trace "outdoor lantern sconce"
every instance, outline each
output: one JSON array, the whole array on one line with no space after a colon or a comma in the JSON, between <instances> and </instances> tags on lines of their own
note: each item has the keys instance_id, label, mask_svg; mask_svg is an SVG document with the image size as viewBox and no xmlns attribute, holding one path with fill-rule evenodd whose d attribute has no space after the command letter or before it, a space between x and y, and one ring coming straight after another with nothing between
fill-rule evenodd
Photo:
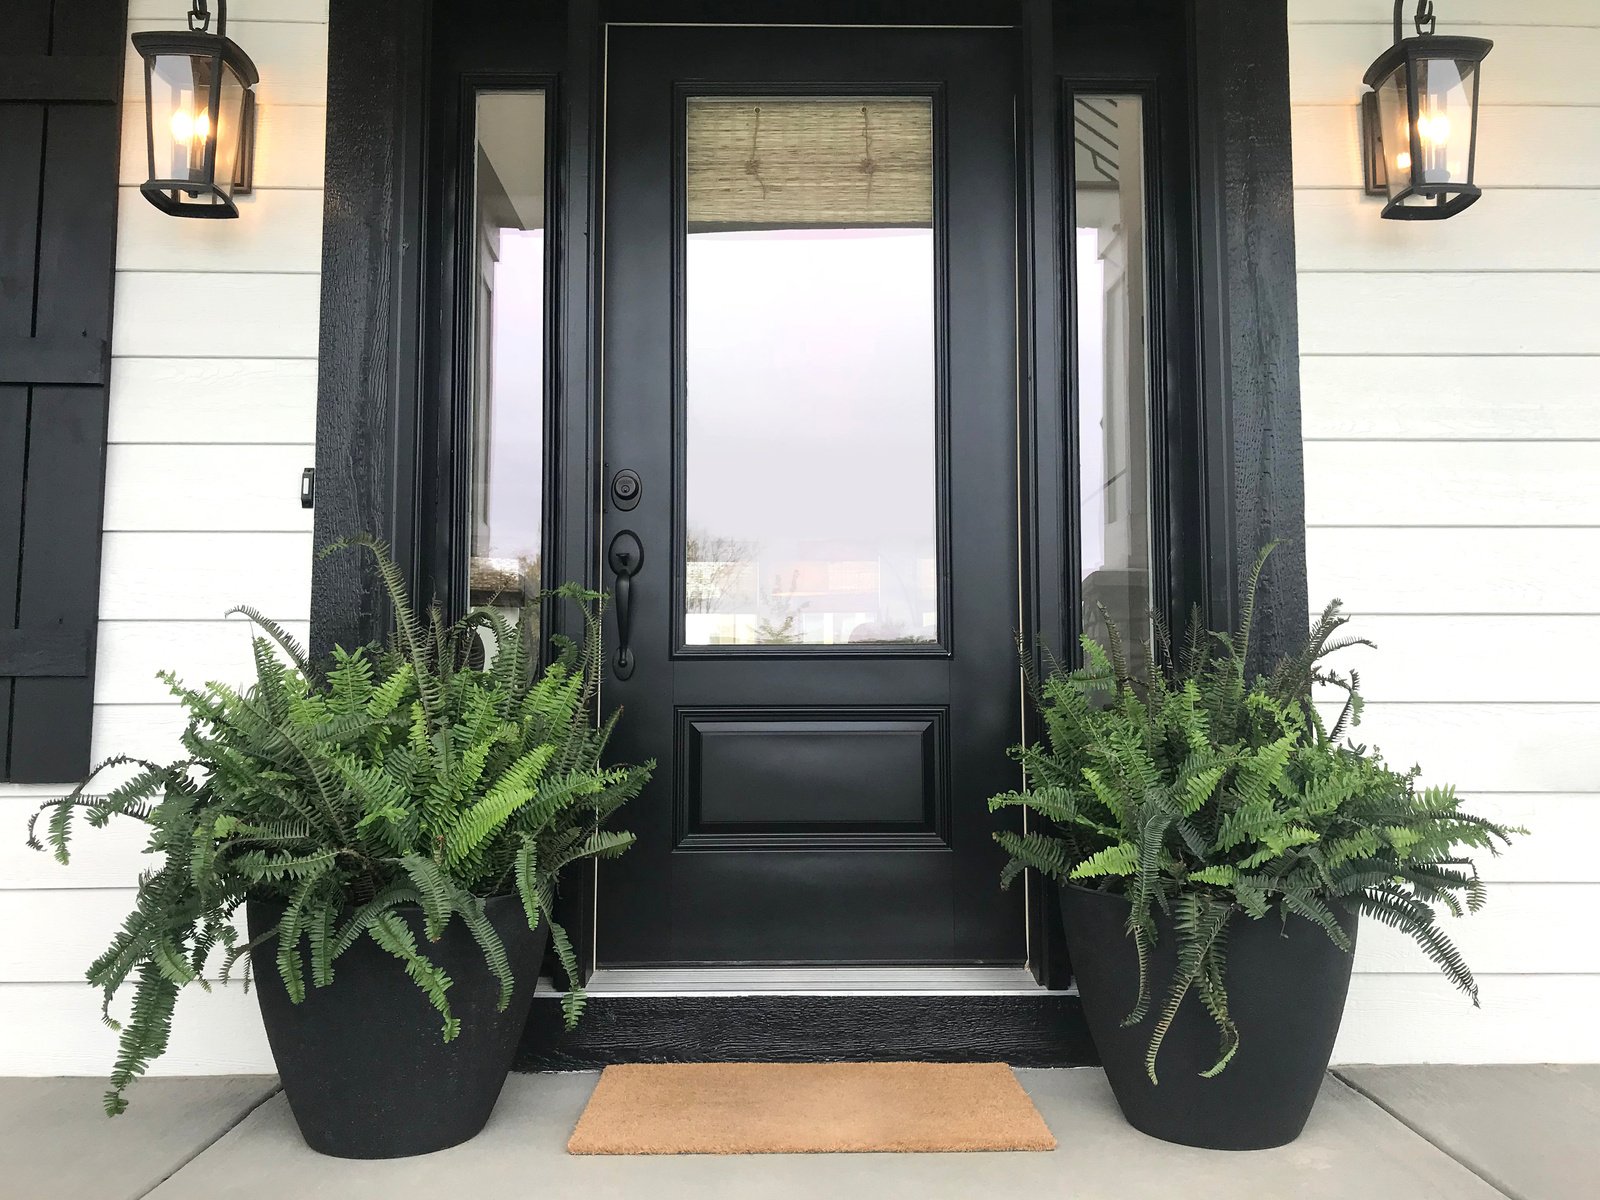
<instances>
[{"instance_id":1,"label":"outdoor lantern sconce","mask_svg":"<svg viewBox=\"0 0 1600 1200\"><path fill-rule=\"evenodd\" d=\"M1363 154L1367 194L1387 196L1384 219L1405 220L1440 220L1452 217L1474 204L1483 194L1474 183L1480 67L1495 44L1488 39L1437 35L1433 0L1417 0L1416 37L1403 37L1404 0L1396 0L1394 11L1394 44L1369 69L1364 80L1372 90L1363 97Z\"/></svg>"},{"instance_id":2,"label":"outdoor lantern sconce","mask_svg":"<svg viewBox=\"0 0 1600 1200\"><path fill-rule=\"evenodd\" d=\"M149 176L139 189L152 204L171 216L205 218L236 218L239 214L233 197L251 192L256 111L253 88L260 76L246 52L226 36L227 0L218 0L217 32L210 32L211 18L206 0L193 0L186 31L136 32L131 40L144 61Z\"/></svg>"}]
</instances>

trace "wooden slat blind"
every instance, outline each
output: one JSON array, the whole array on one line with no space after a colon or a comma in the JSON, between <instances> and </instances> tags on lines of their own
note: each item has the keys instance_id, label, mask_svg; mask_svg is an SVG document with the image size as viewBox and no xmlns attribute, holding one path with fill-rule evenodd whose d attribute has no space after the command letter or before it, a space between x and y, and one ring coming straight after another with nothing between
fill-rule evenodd
<instances>
[{"instance_id":1,"label":"wooden slat blind","mask_svg":"<svg viewBox=\"0 0 1600 1200\"><path fill-rule=\"evenodd\" d=\"M932 227L934 142L931 102L924 99L876 98L694 98L687 105L687 218L690 232L772 228Z\"/></svg>"},{"instance_id":2,"label":"wooden slat blind","mask_svg":"<svg viewBox=\"0 0 1600 1200\"><path fill-rule=\"evenodd\" d=\"M6 84L0 88L0 780L65 783L86 773L90 752L117 206L117 180L126 0L16 0L7 7Z\"/></svg>"}]
</instances>

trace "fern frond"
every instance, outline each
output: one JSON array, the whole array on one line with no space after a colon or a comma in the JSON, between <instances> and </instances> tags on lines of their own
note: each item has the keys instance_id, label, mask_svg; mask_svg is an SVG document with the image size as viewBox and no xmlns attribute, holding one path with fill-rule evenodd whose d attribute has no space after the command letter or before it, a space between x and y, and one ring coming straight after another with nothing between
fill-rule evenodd
<instances>
[{"instance_id":1,"label":"fern frond","mask_svg":"<svg viewBox=\"0 0 1600 1200\"><path fill-rule=\"evenodd\" d=\"M233 608L224 613L224 617L242 616L259 629L286 655L294 669L303 677L310 678L313 674L308 655L301 644L278 623L266 617L253 607L242 605Z\"/></svg>"},{"instance_id":2,"label":"fern frond","mask_svg":"<svg viewBox=\"0 0 1600 1200\"><path fill-rule=\"evenodd\" d=\"M374 918L366 930L369 937L380 947L399 959L408 974L443 1019L442 1035L445 1042L453 1041L460 1033L460 1023L452 1014L446 992L452 985L450 978L420 953L413 933L393 911L385 911Z\"/></svg>"}]
</instances>

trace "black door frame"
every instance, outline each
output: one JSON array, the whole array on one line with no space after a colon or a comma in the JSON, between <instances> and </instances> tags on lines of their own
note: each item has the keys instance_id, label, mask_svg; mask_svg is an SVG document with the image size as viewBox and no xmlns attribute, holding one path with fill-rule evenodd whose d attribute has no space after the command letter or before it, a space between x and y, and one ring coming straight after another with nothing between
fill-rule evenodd
<instances>
[{"instance_id":1,"label":"black door frame","mask_svg":"<svg viewBox=\"0 0 1600 1200\"><path fill-rule=\"evenodd\" d=\"M1021 175L1023 421L1033 436L1023 482L1031 570L1025 571L1024 621L1047 646L1069 645L1076 622L1070 385L1061 117L1066 82L1148 89L1151 55L1169 64L1161 163L1173 228L1167 255L1187 286L1168 298L1168 380L1167 571L1172 607L1199 602L1214 625L1232 620L1240 581L1263 542L1286 540L1257 605L1257 651L1274 656L1302 637L1307 617L1286 0L771 0L760 8L762 23L996 24L1016 27L1022 64ZM434 0L332 0L318 424L316 543L364 529L391 540L409 577L448 600L450 545L436 511L457 486L445 431L456 418L428 399L447 393L438 310L423 299L448 263L434 214L456 184L437 164L460 127L460 102L438 102L453 50L437 20L519 21L536 25L543 62L506 64L503 78L551 87L555 107L551 226L556 266L551 323L551 400L552 576L598 582L597 343L591 328L598 267L600 89L606 22L750 21L750 6L737 0L579 0L539 7L522 0L484 0L456 14ZM1088 1051L1074 997L1047 994L959 1001L906 998L717 1000L692 997L598 1003L580 1040L554 1047L555 1022L534 1017L528 1062L706 1055L734 1023L764 1030L764 1044L737 1046L738 1054L789 1057L907 1051L889 1031L937 1021L924 1040L929 1057L988 1053L1002 1011L1014 1062L1082 1062ZM384 627L382 581L355 555L318 560L313 577L313 642L318 650L366 640ZM1063 987L1069 974L1047 888L1032 888L1032 905L1040 981ZM1123 46L1146 54L1073 60L1083 32L1105 30L1111 12ZM569 920L578 945L592 944L584 878L568 886Z\"/></svg>"}]
</instances>

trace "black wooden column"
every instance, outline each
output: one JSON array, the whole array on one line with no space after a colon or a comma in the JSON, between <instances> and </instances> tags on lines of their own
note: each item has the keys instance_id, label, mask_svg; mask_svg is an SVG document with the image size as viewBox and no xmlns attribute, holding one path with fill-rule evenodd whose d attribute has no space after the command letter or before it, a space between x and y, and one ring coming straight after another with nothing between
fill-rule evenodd
<instances>
[{"instance_id":1,"label":"black wooden column","mask_svg":"<svg viewBox=\"0 0 1600 1200\"><path fill-rule=\"evenodd\" d=\"M1232 628L1242 579L1261 547L1275 540L1283 542L1257 600L1255 658L1259 663L1303 646L1308 623L1292 153L1290 118L1287 0L1193 0L1192 23L1201 248L1202 383L1206 418L1208 587L1214 628Z\"/></svg>"},{"instance_id":2,"label":"black wooden column","mask_svg":"<svg viewBox=\"0 0 1600 1200\"><path fill-rule=\"evenodd\" d=\"M421 320L423 163L432 0L330 0L328 110L317 441L316 545L320 548L340 537L366 532L390 540L407 577L414 580L419 535L415 520ZM386 633L388 609L381 583L367 556L348 553L318 560L312 579L312 645L319 656L338 644L351 648Z\"/></svg>"},{"instance_id":3,"label":"black wooden column","mask_svg":"<svg viewBox=\"0 0 1600 1200\"><path fill-rule=\"evenodd\" d=\"M5 11L6 40L0 60L0 781L61 783L80 779L89 769L118 191L117 182L127 0L11 0Z\"/></svg>"}]
</instances>

